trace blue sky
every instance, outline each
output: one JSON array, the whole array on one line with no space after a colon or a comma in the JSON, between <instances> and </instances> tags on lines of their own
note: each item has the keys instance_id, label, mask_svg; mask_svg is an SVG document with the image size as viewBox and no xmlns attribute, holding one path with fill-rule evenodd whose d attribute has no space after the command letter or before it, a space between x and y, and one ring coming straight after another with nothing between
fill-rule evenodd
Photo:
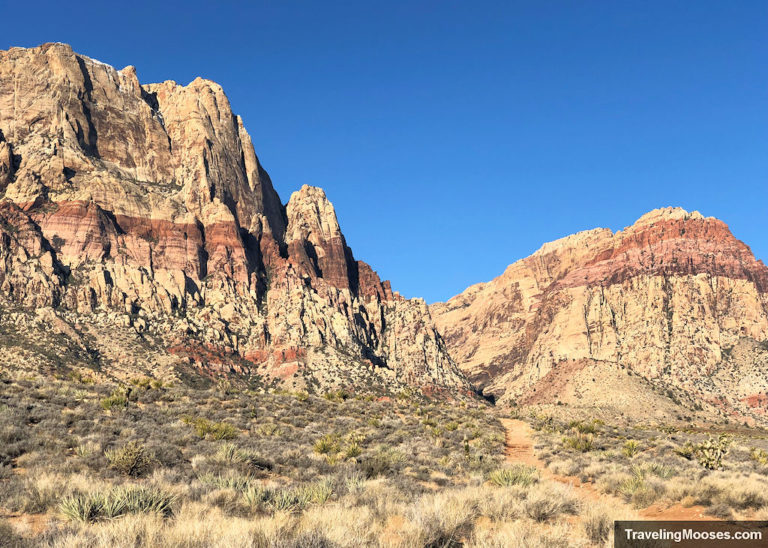
<instances>
[{"instance_id":1,"label":"blue sky","mask_svg":"<svg viewBox=\"0 0 768 548\"><path fill-rule=\"evenodd\" d=\"M116 66L135 65L142 83L172 79L185 84L199 75L221 83L252 136L256 150L284 201L304 183L323 187L334 204L349 246L405 295L443 301L472 284L498 276L508 264L535 251L543 242L596 226L620 229L654 207L677 205L720 218L765 261L768 254L768 3L761 1L509 1L191 2L77 3L5 2L0 49L57 41L70 43L77 51Z\"/></svg>"}]
</instances>

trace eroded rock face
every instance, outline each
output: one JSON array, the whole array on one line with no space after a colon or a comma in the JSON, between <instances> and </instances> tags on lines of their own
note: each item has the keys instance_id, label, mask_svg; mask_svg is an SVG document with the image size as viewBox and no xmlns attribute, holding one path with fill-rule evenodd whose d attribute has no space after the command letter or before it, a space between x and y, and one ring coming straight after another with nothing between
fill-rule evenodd
<instances>
[{"instance_id":1,"label":"eroded rock face","mask_svg":"<svg viewBox=\"0 0 768 548\"><path fill-rule=\"evenodd\" d=\"M153 337L162 350L202 369L254 373L293 384L341 385L368 379L389 387L416 386L426 389L467 391L470 387L448 355L424 302L397 298L368 265L355 260L338 225L333 207L321 189L305 186L284 207L259 161L241 119L234 115L221 86L199 78L185 87L170 81L141 86L133 66L119 70L77 54L64 44L46 44L38 48L0 51L0 174L1 260L2 298L38 305L59 306L58 314L75 323L97 318L100 324L122 325Z\"/></svg>"},{"instance_id":2,"label":"eroded rock face","mask_svg":"<svg viewBox=\"0 0 768 548\"><path fill-rule=\"evenodd\" d=\"M675 208L666 208L649 212L630 227L614 234L608 228L586 231L546 244L531 256L509 266L503 274L491 282L475 285L445 303L434 304L431 311L454 357L469 377L503 400L525 402L566 401L568 379L574 379L588 367L592 382L600 383L591 364L600 363L609 368L626 369L661 386L679 389L697 402L716 402L728 414L748 411L732 389L730 376L720 372L734 369L727 362L729 350L745 339L764 342L768 337L768 267L756 260L748 247L733 236L724 222ZM752 375L749 388L741 386L742 396L767 393L768 370L761 375ZM561 382L560 390L551 388Z\"/></svg>"}]
</instances>

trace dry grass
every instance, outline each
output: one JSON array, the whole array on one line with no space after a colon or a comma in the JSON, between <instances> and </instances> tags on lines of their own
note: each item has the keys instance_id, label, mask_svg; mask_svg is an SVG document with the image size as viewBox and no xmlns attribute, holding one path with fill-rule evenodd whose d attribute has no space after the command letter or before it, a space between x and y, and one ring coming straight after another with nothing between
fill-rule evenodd
<instances>
[{"instance_id":1,"label":"dry grass","mask_svg":"<svg viewBox=\"0 0 768 548\"><path fill-rule=\"evenodd\" d=\"M0 545L53 546L306 547L523 546L594 546L611 542L611 521L618 517L614 508L582 504L570 489L525 466L504 466L504 432L492 408L445 405L411 397L380 402L344 391L322 394L255 391L229 384L202 390L141 379L127 387L72 380L21 378L6 374L0 398L0 506L5 511L39 519L37 528L0 520ZM760 451L767 447L762 440L736 439L716 472L674 453L688 441L695 447L707 441L704 435L616 427L591 419L567 422L545 417L532 419L539 436L537 451L557 474L578 476L641 507L652 502L684 501L736 516L766 516L768 484ZM105 410L101 402L115 394L125 394L127 403Z\"/></svg>"}]
</instances>

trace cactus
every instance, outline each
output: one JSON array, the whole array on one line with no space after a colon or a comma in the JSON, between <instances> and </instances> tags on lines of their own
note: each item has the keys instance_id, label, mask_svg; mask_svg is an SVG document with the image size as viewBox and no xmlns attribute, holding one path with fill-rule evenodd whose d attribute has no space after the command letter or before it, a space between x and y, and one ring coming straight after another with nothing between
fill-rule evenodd
<instances>
[{"instance_id":1,"label":"cactus","mask_svg":"<svg viewBox=\"0 0 768 548\"><path fill-rule=\"evenodd\" d=\"M721 468L723 458L728 452L731 441L730 437L723 434L716 440L709 436L708 440L697 446L697 460L701 465L710 470L716 470Z\"/></svg>"}]
</instances>

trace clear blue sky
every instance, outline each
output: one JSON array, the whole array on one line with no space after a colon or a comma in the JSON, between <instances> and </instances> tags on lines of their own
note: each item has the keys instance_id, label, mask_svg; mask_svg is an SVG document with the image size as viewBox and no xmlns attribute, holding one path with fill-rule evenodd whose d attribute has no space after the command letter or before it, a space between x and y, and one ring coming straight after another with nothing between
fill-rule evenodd
<instances>
[{"instance_id":1,"label":"clear blue sky","mask_svg":"<svg viewBox=\"0 0 768 548\"><path fill-rule=\"evenodd\" d=\"M533 252L544 242L597 225L619 230L653 207L676 205L721 218L764 260L768 257L768 5L765 1L597 1L459 2L277 1L264 2L185 2L75 3L4 2L0 49L57 41L70 43L77 51L116 66L135 65L142 83L172 79L185 84L199 75L222 83L236 112L243 116L258 153L284 201L304 183L323 187L335 205L342 229L357 257L367 261L405 295L443 301L471 284L498 276L508 264Z\"/></svg>"}]
</instances>

